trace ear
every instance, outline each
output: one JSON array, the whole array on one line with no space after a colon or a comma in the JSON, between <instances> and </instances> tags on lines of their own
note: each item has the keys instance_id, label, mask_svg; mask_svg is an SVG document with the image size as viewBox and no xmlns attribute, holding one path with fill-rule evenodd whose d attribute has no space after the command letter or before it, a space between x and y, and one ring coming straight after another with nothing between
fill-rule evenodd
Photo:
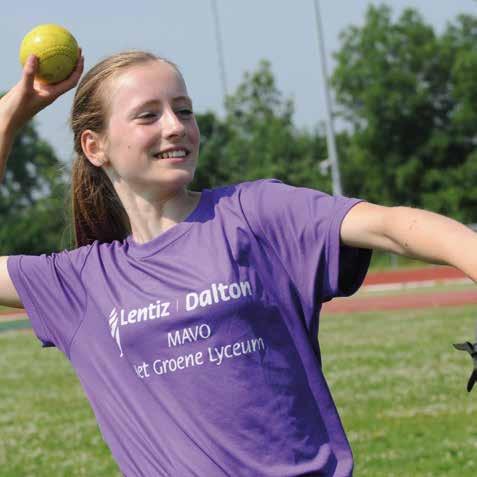
<instances>
[{"instance_id":1,"label":"ear","mask_svg":"<svg viewBox=\"0 0 477 477\"><path fill-rule=\"evenodd\" d=\"M98 167L102 167L107 161L106 155L104 150L105 148L104 139L97 133L88 129L84 131L81 135L81 143L82 149L85 155L91 163Z\"/></svg>"}]
</instances>

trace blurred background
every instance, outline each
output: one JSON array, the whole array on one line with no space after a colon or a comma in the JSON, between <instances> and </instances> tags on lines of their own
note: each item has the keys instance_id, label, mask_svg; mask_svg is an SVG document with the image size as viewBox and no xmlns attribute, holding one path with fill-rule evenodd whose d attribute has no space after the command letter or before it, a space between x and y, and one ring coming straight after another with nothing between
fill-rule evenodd
<instances>
[{"instance_id":1,"label":"blurred background","mask_svg":"<svg viewBox=\"0 0 477 477\"><path fill-rule=\"evenodd\" d=\"M184 74L202 135L201 152L192 191L271 176L291 185L362 198L383 205L404 205L436 211L474 227L477 222L477 1L467 0L440 1L296 0L193 0L126 2L65 2L45 0L4 6L0 32L1 75L0 95L20 80L19 47L24 34L40 23L58 23L71 31L83 50L87 70L104 57L125 49L146 49L174 61ZM354 296L325 303L320 324L320 346L324 356L323 367L354 452L357 476L459 477L477 473L477 435L472 418L477 411L476 397L464 391L472 361L452 348L452 343L472 340L477 304L476 285L456 269L427 264L375 251L365 283ZM24 310L0 308L0 476L120 476L119 472L106 446L73 369L55 348L42 349L33 336ZM69 92L35 117L17 136L0 189L0 255L48 253L73 248L69 196L72 137L68 124L73 92Z\"/></svg>"},{"instance_id":2,"label":"blurred background","mask_svg":"<svg viewBox=\"0 0 477 477\"><path fill-rule=\"evenodd\" d=\"M16 4L3 15L0 48L3 60L0 89L5 92L18 81L22 70L17 56L23 35L40 23L58 23L71 31L84 51L87 70L104 57L124 49L146 49L175 61L184 74L202 133L202 149L193 190L263 177L276 177L287 183L360 198L386 205L411 205L443 213L470 225L477 221L476 98L477 34L476 1L439 2L395 0L386 2L309 0L253 1L229 2L210 0L163 2L115 3L84 1L73 6L67 2L49 1ZM0 192L0 216L5 226L0 229L0 254L40 253L69 247L67 187L72 156L72 137L68 123L73 92L69 92L37 115L29 127L17 139ZM339 190L327 148L326 125L333 124L339 177ZM323 82L323 60L329 81ZM326 91L331 102L327 116ZM321 28L316 14L321 11ZM396 258L383 262L398 263Z\"/></svg>"}]
</instances>

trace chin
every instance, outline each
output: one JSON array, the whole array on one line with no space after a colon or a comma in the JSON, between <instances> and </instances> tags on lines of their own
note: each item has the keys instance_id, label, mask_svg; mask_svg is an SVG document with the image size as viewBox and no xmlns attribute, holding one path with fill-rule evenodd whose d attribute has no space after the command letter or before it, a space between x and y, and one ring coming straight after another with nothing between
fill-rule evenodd
<instances>
[{"instance_id":1,"label":"chin","mask_svg":"<svg viewBox=\"0 0 477 477\"><path fill-rule=\"evenodd\" d=\"M178 188L186 186L192 182L194 178L194 171L170 171L162 174L158 181L162 186L173 186L176 188Z\"/></svg>"}]
</instances>

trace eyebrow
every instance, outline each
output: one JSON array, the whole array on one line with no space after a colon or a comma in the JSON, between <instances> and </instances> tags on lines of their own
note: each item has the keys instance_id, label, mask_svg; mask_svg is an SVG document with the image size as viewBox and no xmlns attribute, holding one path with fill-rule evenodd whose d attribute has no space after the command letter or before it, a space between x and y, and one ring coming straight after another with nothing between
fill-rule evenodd
<instances>
[{"instance_id":1,"label":"eyebrow","mask_svg":"<svg viewBox=\"0 0 477 477\"><path fill-rule=\"evenodd\" d=\"M130 116L131 116L135 115L138 111L148 106L161 104L161 101L157 99L150 99L152 100L147 100L135 106L131 109ZM192 101L190 97L188 96L178 96L173 98L172 98L171 102L176 103L180 101L185 101L191 105L192 107Z\"/></svg>"}]
</instances>

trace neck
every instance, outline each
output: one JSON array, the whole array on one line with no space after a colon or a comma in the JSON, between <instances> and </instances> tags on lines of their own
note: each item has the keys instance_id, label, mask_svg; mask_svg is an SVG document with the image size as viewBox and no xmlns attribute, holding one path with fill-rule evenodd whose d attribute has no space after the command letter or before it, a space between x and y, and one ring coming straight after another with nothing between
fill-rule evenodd
<instances>
[{"instance_id":1,"label":"neck","mask_svg":"<svg viewBox=\"0 0 477 477\"><path fill-rule=\"evenodd\" d=\"M194 210L200 197L200 193L191 191L183 188L173 193L152 199L136 195L128 196L123 200L123 204L129 217L133 240L140 244L148 242L168 229L181 222Z\"/></svg>"}]
</instances>

